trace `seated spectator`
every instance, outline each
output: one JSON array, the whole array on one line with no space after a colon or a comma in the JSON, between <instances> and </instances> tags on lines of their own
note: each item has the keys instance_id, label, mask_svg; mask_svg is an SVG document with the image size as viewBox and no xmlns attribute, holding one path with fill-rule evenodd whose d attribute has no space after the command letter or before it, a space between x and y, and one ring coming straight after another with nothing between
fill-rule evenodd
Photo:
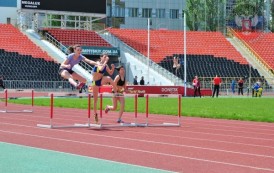
<instances>
[{"instance_id":1,"label":"seated spectator","mask_svg":"<svg viewBox=\"0 0 274 173\"><path fill-rule=\"evenodd\" d=\"M263 90L261 86L260 85L260 81L258 81L253 85L252 92L252 97L261 97L262 96L262 92Z\"/></svg>"}]
</instances>

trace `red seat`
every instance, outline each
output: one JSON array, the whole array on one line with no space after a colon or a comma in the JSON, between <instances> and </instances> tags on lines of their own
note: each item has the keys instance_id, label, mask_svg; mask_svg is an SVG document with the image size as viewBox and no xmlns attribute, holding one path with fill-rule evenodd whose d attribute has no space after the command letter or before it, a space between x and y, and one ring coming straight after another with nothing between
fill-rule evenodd
<instances>
[{"instance_id":1,"label":"red seat","mask_svg":"<svg viewBox=\"0 0 274 173\"><path fill-rule=\"evenodd\" d=\"M220 32L209 32L191 31L187 31L187 53L190 54L209 55L213 55L219 57L224 57L228 59L231 59L237 62L244 62L246 65L247 63L246 59L241 56L237 51L226 39ZM157 63L167 56L171 56L174 54L183 54L184 49L184 45L183 43L184 39L184 35L183 31L163 30L152 30L150 33L151 58L156 57L158 58L152 59ZM142 30L134 29L118 29L112 28L108 31L133 48L141 53L146 56L143 52L147 49L147 44L148 40L147 35L147 30L141 29ZM234 56L236 53L236 57L240 57L240 60ZM157 57L162 56L161 59ZM158 56L154 56L155 53Z\"/></svg>"}]
</instances>

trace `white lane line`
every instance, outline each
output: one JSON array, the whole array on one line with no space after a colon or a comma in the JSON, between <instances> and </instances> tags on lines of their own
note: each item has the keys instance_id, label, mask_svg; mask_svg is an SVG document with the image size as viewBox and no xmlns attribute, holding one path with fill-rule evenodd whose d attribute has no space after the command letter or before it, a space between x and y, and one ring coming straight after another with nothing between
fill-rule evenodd
<instances>
[{"instance_id":1,"label":"white lane line","mask_svg":"<svg viewBox=\"0 0 274 173\"><path fill-rule=\"evenodd\" d=\"M131 141L148 143L153 144L165 145L179 147L191 148L196 149L212 151L219 152L234 154L244 155L256 157L270 158L273 159L274 157L274 156L270 155L255 154L249 153L240 152L228 150L217 149L213 148L201 147L193 146L189 145L177 144L162 142L160 142L148 140L135 139L122 137L117 137L105 135L96 135L85 133L79 133L67 130L60 130L58 131L63 132L71 134L71 133L83 135L90 135L100 137L110 138L114 139L125 140ZM31 126L20 125L18 126L29 128L34 128ZM8 124L11 125L13 124ZM14 125L17 126L19 125Z\"/></svg>"},{"instance_id":2,"label":"white lane line","mask_svg":"<svg viewBox=\"0 0 274 173\"><path fill-rule=\"evenodd\" d=\"M150 135L157 136L166 137L171 138L182 139L187 139L199 141L204 141L220 143L229 144L241 145L246 146L255 147L259 147L269 149L274 149L274 147L270 146L261 145L246 143L233 142L218 140L212 140L196 138L188 137L177 136L167 135L156 133L158 134L152 133L142 132L130 131L130 128L128 128L127 131L127 133L130 133L144 135L152 136ZM113 138L124 139L128 139L126 138L116 137L104 135L99 135L95 134L85 133L77 131L65 130L57 129L53 129L56 131L64 132L68 132L76 134L90 135L95 136L108 137ZM17 126L26 127L30 128L41 129L41 128L30 126L19 124L6 123L0 122L0 124L3 124ZM52 130L50 129L42 129L45 130ZM132 140L134 139L130 139L128 140Z\"/></svg>"},{"instance_id":3,"label":"white lane line","mask_svg":"<svg viewBox=\"0 0 274 173\"><path fill-rule=\"evenodd\" d=\"M96 143L84 142L59 138L48 137L44 136L28 134L24 133L13 132L0 130L0 132L13 134L22 136L21 135L34 137L47 139L56 141L56 140L60 141L76 143L81 144L97 146L101 147L112 148L121 150L125 150L137 152L141 152L143 153L159 155L164 156L179 158L192 160L206 162L217 164L239 167L245 168L258 170L265 171L274 172L274 170L269 168L263 168L245 165L229 163L227 162L222 162L204 159L195 158L191 157L182 156L170 154L155 152L154 152L143 150L134 149L123 147L119 147L107 145L97 144Z\"/></svg>"}]
</instances>

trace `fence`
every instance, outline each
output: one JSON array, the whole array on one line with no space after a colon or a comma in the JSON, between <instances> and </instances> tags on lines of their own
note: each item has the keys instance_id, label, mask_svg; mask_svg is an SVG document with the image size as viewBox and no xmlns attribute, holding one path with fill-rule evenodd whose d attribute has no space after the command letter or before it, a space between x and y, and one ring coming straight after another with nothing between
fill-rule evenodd
<instances>
[{"instance_id":1,"label":"fence","mask_svg":"<svg viewBox=\"0 0 274 173\"><path fill-rule=\"evenodd\" d=\"M68 92L72 90L72 88L69 82L67 81L33 81L11 80L5 80L4 83L6 88L11 89L33 89L36 91L51 91ZM249 94L251 90L253 85L259 80L263 89L264 95L273 95L274 97L274 87L273 89L274 78L261 78L256 77L252 78L244 78L244 89L245 94ZM231 95L232 93L232 80L236 81L235 82L235 92L237 93L238 89L238 85L237 83L239 79L239 78L226 77L222 77L222 83L220 87L220 92L224 95ZM213 77L200 77L201 89L213 89L213 82L212 84Z\"/></svg>"},{"instance_id":2,"label":"fence","mask_svg":"<svg viewBox=\"0 0 274 173\"><path fill-rule=\"evenodd\" d=\"M5 80L4 83L6 88L11 89L33 89L37 91L71 91L72 88L69 82L67 81L31 81L13 80Z\"/></svg>"}]
</instances>

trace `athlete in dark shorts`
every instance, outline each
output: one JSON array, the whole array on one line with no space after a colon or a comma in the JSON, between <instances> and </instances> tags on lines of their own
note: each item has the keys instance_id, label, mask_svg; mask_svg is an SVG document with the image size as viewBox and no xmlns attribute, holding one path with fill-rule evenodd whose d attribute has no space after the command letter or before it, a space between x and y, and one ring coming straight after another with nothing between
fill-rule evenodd
<instances>
[{"instance_id":1,"label":"athlete in dark shorts","mask_svg":"<svg viewBox=\"0 0 274 173\"><path fill-rule=\"evenodd\" d=\"M103 85L108 84L108 83L113 86L113 87L116 92L116 87L114 84L113 80L108 76L104 76L105 71L106 72L110 75L112 75L115 67L114 64L111 64L111 70L107 64L109 58L106 54L102 54L100 57L100 60L94 68L93 71L93 82L92 86L93 90L93 98L94 102L93 103L94 109L93 107L94 113L94 118L96 123L98 123L97 104L98 96L99 92L99 88Z\"/></svg>"},{"instance_id":2,"label":"athlete in dark shorts","mask_svg":"<svg viewBox=\"0 0 274 173\"><path fill-rule=\"evenodd\" d=\"M86 81L87 80L80 75L74 72L72 69L74 66L75 65L82 61L84 61L92 65L96 65L97 63L94 61L88 59L81 54L82 48L78 45L76 45L72 47L67 48L69 49L71 53L68 55L66 60L60 65L59 74L64 78L68 80L72 86L76 87L76 89L80 89L85 85ZM74 80L76 80L80 81L78 85L77 82Z\"/></svg>"},{"instance_id":3,"label":"athlete in dark shorts","mask_svg":"<svg viewBox=\"0 0 274 173\"><path fill-rule=\"evenodd\" d=\"M113 100L113 106L107 105L105 111L105 113L109 113L107 112L111 110L116 110L117 108L117 103L119 100L120 104L120 109L118 117L117 123L123 123L122 119L122 115L124 111L125 103L124 92L126 88L125 71L124 67L123 66L119 66L114 69L118 70L119 74L115 77L114 81L114 85L115 83L117 87L117 91L118 92L114 93Z\"/></svg>"}]
</instances>

